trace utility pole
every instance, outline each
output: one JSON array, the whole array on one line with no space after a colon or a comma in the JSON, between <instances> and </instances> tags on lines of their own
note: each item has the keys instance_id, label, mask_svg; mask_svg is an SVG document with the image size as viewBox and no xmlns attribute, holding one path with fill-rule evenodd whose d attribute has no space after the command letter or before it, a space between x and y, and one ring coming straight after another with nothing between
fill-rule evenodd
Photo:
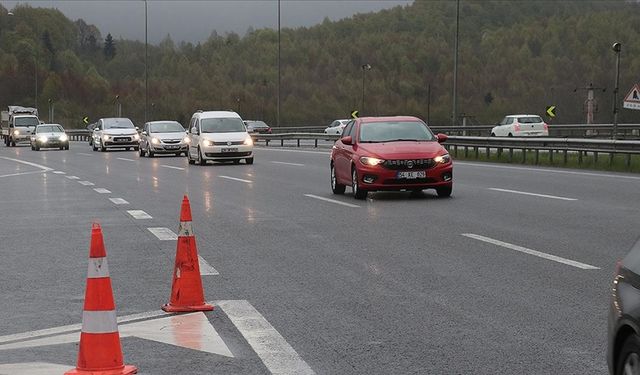
<instances>
[{"instance_id":1,"label":"utility pole","mask_svg":"<svg viewBox=\"0 0 640 375\"><path fill-rule=\"evenodd\" d=\"M597 111L597 103L594 96L594 90L600 90L605 93L606 88L594 87L592 82L588 86L574 89L574 92L577 92L579 90L587 90L587 98L584 104L585 113L587 114L586 121L587 125L590 125L594 123L595 115Z\"/></svg>"},{"instance_id":2,"label":"utility pole","mask_svg":"<svg viewBox=\"0 0 640 375\"><path fill-rule=\"evenodd\" d=\"M458 54L459 28L459 16L460 0L456 0L456 22L455 31L454 54L454 61L453 84L453 99L452 122L452 126L457 126L457 88Z\"/></svg>"},{"instance_id":3,"label":"utility pole","mask_svg":"<svg viewBox=\"0 0 640 375\"><path fill-rule=\"evenodd\" d=\"M281 2L282 1L278 0L278 16L277 20L278 26L278 42L277 40L278 48L277 66L278 71L277 92L277 111L276 126L279 127L280 125L280 108L281 102L280 104L281 96Z\"/></svg>"},{"instance_id":4,"label":"utility pole","mask_svg":"<svg viewBox=\"0 0 640 375\"><path fill-rule=\"evenodd\" d=\"M144 116L145 124L148 120L148 115L147 117L148 107L148 21L147 4L147 0L144 1L145 7L145 103Z\"/></svg>"},{"instance_id":5,"label":"utility pole","mask_svg":"<svg viewBox=\"0 0 640 375\"><path fill-rule=\"evenodd\" d=\"M364 115L365 105L365 75L366 71L371 70L371 65L369 64L363 64L361 67L363 72L362 75L362 99L360 113Z\"/></svg>"},{"instance_id":6,"label":"utility pole","mask_svg":"<svg viewBox=\"0 0 640 375\"><path fill-rule=\"evenodd\" d=\"M429 83L427 87L427 125L430 125L430 111L431 93L431 84Z\"/></svg>"},{"instance_id":7,"label":"utility pole","mask_svg":"<svg viewBox=\"0 0 640 375\"><path fill-rule=\"evenodd\" d=\"M618 106L619 77L620 59L621 45L619 42L615 42L612 46L613 51L616 53L616 73L614 90L613 95L613 115L614 115L612 131L612 137L614 140L617 139L618 112L619 111Z\"/></svg>"}]
</instances>

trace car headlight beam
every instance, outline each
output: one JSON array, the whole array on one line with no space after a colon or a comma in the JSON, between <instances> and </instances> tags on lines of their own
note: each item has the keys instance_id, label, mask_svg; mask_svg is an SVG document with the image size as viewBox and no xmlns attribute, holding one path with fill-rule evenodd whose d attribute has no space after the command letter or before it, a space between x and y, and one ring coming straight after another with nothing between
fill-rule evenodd
<instances>
[{"instance_id":1,"label":"car headlight beam","mask_svg":"<svg viewBox=\"0 0 640 375\"><path fill-rule=\"evenodd\" d=\"M151 139L151 143L156 145L159 144L160 144L160 140L159 139L154 137L154 138Z\"/></svg>"},{"instance_id":2,"label":"car headlight beam","mask_svg":"<svg viewBox=\"0 0 640 375\"><path fill-rule=\"evenodd\" d=\"M189 137L185 137L183 140L184 143L188 143L187 144L191 142L191 139Z\"/></svg>"},{"instance_id":3,"label":"car headlight beam","mask_svg":"<svg viewBox=\"0 0 640 375\"><path fill-rule=\"evenodd\" d=\"M245 145L251 146L253 145L253 141L251 137L249 137L245 139L244 144Z\"/></svg>"},{"instance_id":4,"label":"car headlight beam","mask_svg":"<svg viewBox=\"0 0 640 375\"><path fill-rule=\"evenodd\" d=\"M203 144L205 147L209 147L213 146L213 142L209 140L205 140L204 139Z\"/></svg>"},{"instance_id":5,"label":"car headlight beam","mask_svg":"<svg viewBox=\"0 0 640 375\"><path fill-rule=\"evenodd\" d=\"M439 164L446 164L450 162L451 160L451 158L449 154L443 154L445 155L441 155L434 158L434 161Z\"/></svg>"},{"instance_id":6,"label":"car headlight beam","mask_svg":"<svg viewBox=\"0 0 640 375\"><path fill-rule=\"evenodd\" d=\"M361 157L360 160L361 163L365 165L372 166L380 165L381 164L385 162L385 161L386 160L373 157Z\"/></svg>"},{"instance_id":7,"label":"car headlight beam","mask_svg":"<svg viewBox=\"0 0 640 375\"><path fill-rule=\"evenodd\" d=\"M107 135L103 135L102 139L105 141L109 140L109 136Z\"/></svg>"},{"instance_id":8,"label":"car headlight beam","mask_svg":"<svg viewBox=\"0 0 640 375\"><path fill-rule=\"evenodd\" d=\"M49 139L45 136L39 136L37 139L38 141L42 143L46 143L48 140Z\"/></svg>"},{"instance_id":9,"label":"car headlight beam","mask_svg":"<svg viewBox=\"0 0 640 375\"><path fill-rule=\"evenodd\" d=\"M62 134L64 135L61 135L59 139L60 141L64 142L68 141L68 136L66 134Z\"/></svg>"},{"instance_id":10,"label":"car headlight beam","mask_svg":"<svg viewBox=\"0 0 640 375\"><path fill-rule=\"evenodd\" d=\"M17 130L16 130L12 133L17 136L18 135L21 133Z\"/></svg>"}]
</instances>

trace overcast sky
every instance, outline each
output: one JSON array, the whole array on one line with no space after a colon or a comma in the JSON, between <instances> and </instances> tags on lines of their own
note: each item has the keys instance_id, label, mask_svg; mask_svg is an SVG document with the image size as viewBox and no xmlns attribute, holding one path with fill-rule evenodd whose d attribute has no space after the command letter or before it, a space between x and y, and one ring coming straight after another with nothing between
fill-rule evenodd
<instances>
[{"instance_id":1,"label":"overcast sky","mask_svg":"<svg viewBox=\"0 0 640 375\"><path fill-rule=\"evenodd\" d=\"M149 42L156 43L169 34L176 43L183 40L194 42L206 40L214 29L220 34L231 31L242 34L249 28L277 27L277 0L186 0L182 1L148 0L148 12ZM144 0L60 0L10 1L0 0L1 5L10 10L17 4L28 4L35 7L57 8L73 21L82 17L87 23L97 25L104 37L109 32L116 38L144 40ZM281 0L281 27L310 26L321 22L326 17L335 20L351 16L357 13L365 13L412 3L411 0Z\"/></svg>"}]
</instances>

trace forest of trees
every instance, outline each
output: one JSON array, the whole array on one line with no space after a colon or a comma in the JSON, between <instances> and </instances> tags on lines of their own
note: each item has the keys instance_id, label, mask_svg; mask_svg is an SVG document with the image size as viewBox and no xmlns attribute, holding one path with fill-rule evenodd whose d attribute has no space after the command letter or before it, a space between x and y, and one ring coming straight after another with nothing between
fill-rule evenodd
<instances>
[{"instance_id":1,"label":"forest of trees","mask_svg":"<svg viewBox=\"0 0 640 375\"><path fill-rule=\"evenodd\" d=\"M458 112L470 117L472 123L493 124L509 113L543 113L546 105L557 105L556 123L583 123L586 91L574 90L592 83L607 90L596 92L598 111L595 122L612 122L612 95L615 76L615 55L610 46L615 41L622 43L620 97L640 80L640 3L621 0L599 1L525 1L461 0L458 83ZM437 125L451 124L456 1L416 1L410 5L368 14L361 14L335 22L328 20L309 28L282 29L281 40L281 125L323 125L360 107L362 98L362 64L370 64L372 69L366 72L366 115L414 114ZM0 4L0 105L35 105L36 82L40 114L46 114L48 99L55 102L56 120L68 128L82 127L81 119L114 116L118 94L124 115L141 124L144 120L145 86L145 43L112 38L116 30L100 30L82 20L71 21L57 10L18 5L11 14ZM277 31L270 29L249 29L245 35L212 33L204 43L176 43L168 36L159 44L149 46L149 119L175 119L185 124L196 109L233 109L247 119L262 119L273 125L276 121ZM640 111L621 110L620 122L640 122ZM428 86L432 97L428 104Z\"/></svg>"}]
</instances>

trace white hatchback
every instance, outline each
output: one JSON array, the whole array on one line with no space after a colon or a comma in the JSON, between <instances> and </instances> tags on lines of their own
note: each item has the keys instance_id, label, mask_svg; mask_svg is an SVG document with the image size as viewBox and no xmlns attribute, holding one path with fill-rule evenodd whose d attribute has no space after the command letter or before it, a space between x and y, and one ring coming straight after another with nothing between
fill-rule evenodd
<instances>
[{"instance_id":1,"label":"white hatchback","mask_svg":"<svg viewBox=\"0 0 640 375\"><path fill-rule=\"evenodd\" d=\"M188 157L189 164L196 164L205 165L207 161L231 161L238 164L243 158L247 164L253 164L254 159L253 152L253 141L246 128L241 118L237 113L228 111L197 111L192 117L189 126L188 138L190 139Z\"/></svg>"},{"instance_id":2,"label":"white hatchback","mask_svg":"<svg viewBox=\"0 0 640 375\"><path fill-rule=\"evenodd\" d=\"M542 119L540 116L534 115L509 115L504 117L502 121L496 126L491 129L491 136L506 136L515 137L538 136L549 136L548 126Z\"/></svg>"},{"instance_id":3,"label":"white hatchback","mask_svg":"<svg viewBox=\"0 0 640 375\"><path fill-rule=\"evenodd\" d=\"M336 120L331 123L324 131L325 134L330 134L341 135L343 131L347 124L350 120L346 119L339 119L341 120Z\"/></svg>"}]
</instances>

